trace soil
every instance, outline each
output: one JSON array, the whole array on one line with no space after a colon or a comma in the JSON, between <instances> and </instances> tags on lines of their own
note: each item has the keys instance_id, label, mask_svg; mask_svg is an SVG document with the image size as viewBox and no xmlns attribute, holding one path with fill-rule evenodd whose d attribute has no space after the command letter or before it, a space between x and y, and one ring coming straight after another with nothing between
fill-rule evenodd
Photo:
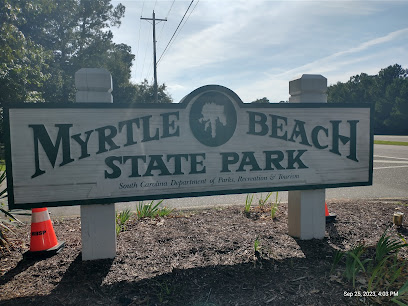
<instances>
[{"instance_id":1,"label":"soil","mask_svg":"<svg viewBox=\"0 0 408 306\"><path fill-rule=\"evenodd\" d=\"M392 217L397 208L408 217L408 200L360 200L356 201L327 201L329 212L337 214L336 222L327 223L325 239L304 241L288 236L287 219L287 204L281 204L275 219L271 219L270 212L254 207L249 215L243 214L243 207L216 208L197 211L174 212L170 217L154 219L130 220L125 231L117 236L117 256L113 259L90 261L81 261L81 231L79 218L53 219L54 227L58 239L66 242L65 248L57 255L44 259L23 259L23 253L29 249L30 224L14 228L14 233L7 234L12 246L10 251L2 249L0 265L0 305L228 305L346 305L369 304L376 302L366 297L347 297L343 294L364 288L364 278L357 279L357 289L341 275L345 265L340 265L331 273L333 258L337 250L349 250L360 243L372 248L388 227L389 234L399 239L398 233L408 240L407 220L401 228L393 226ZM408 260L408 247L398 253L401 260ZM255 252L254 241L259 240L259 250ZM389 298L380 302L389 304Z\"/></svg>"}]
</instances>

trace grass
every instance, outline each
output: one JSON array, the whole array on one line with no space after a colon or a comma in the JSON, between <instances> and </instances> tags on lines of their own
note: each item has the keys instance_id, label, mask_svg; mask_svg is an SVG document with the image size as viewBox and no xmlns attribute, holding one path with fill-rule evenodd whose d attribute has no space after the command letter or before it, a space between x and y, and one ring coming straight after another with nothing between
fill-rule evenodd
<instances>
[{"instance_id":1,"label":"grass","mask_svg":"<svg viewBox=\"0 0 408 306\"><path fill-rule=\"evenodd\" d=\"M392 141L375 140L374 139L374 144L392 145L404 146L408 146L408 142Z\"/></svg>"}]
</instances>

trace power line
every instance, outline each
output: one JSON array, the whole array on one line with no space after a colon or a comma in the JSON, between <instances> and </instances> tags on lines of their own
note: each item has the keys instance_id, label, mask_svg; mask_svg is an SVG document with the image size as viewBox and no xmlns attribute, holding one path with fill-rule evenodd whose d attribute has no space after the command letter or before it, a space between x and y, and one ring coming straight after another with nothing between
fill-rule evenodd
<instances>
[{"instance_id":1,"label":"power line","mask_svg":"<svg viewBox=\"0 0 408 306\"><path fill-rule=\"evenodd\" d=\"M175 2L175 0L173 0L173 1L167 13L166 18L167 19L172 8ZM167 23L163 23L163 25L159 33L158 38L160 37L163 30L166 24Z\"/></svg>"},{"instance_id":2,"label":"power line","mask_svg":"<svg viewBox=\"0 0 408 306\"><path fill-rule=\"evenodd\" d=\"M191 6L194 1L195 0L192 0L185 13L183 16L183 17L177 27L170 40L169 41L169 42L164 50L157 63L158 64L165 53L171 42L180 26L184 19Z\"/></svg>"},{"instance_id":3,"label":"power line","mask_svg":"<svg viewBox=\"0 0 408 306\"><path fill-rule=\"evenodd\" d=\"M185 21L176 35L172 43L176 40L178 36L181 32L185 25L188 21L191 15L194 11L198 4L200 0L197 0L196 4L195 5L191 11L190 12Z\"/></svg>"},{"instance_id":4,"label":"power line","mask_svg":"<svg viewBox=\"0 0 408 306\"><path fill-rule=\"evenodd\" d=\"M147 48L148 50L147 45L145 49L145 53L143 61L141 73L141 77L143 77L143 72L146 59L147 53ZM145 40L146 42L147 43L148 35L147 33L145 37L147 38ZM147 44L145 44L146 46Z\"/></svg>"},{"instance_id":5,"label":"power line","mask_svg":"<svg viewBox=\"0 0 408 306\"><path fill-rule=\"evenodd\" d=\"M145 41L144 45L146 46L145 49L144 57L142 67L141 74L141 78L143 78L143 73L146 60L146 58L148 50L148 46L147 42L148 42L149 33L148 32L150 31L145 31L146 35L145 34L145 38L144 42ZM141 17L142 19L142 16Z\"/></svg>"},{"instance_id":6,"label":"power line","mask_svg":"<svg viewBox=\"0 0 408 306\"><path fill-rule=\"evenodd\" d=\"M167 13L167 18L175 2L175 0L173 0L173 1L170 7L168 12Z\"/></svg>"},{"instance_id":7,"label":"power line","mask_svg":"<svg viewBox=\"0 0 408 306\"><path fill-rule=\"evenodd\" d=\"M159 50L160 42L160 38L164 28L166 24L167 23L163 23L163 24L159 33L157 36L158 42L158 48ZM166 15L165 19L168 19L168 17L170 13L175 2L175 0L173 0L171 5ZM147 75L147 79L149 79L153 69L151 65L150 67ZM151 81L152 84L154 80L154 76L152 76ZM153 66L153 63L152 64Z\"/></svg>"}]
</instances>

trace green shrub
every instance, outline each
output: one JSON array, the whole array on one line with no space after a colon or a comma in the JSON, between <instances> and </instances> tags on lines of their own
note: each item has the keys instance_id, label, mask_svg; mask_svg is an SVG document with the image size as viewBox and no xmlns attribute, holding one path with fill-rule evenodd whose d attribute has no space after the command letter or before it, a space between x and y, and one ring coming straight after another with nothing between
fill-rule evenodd
<instances>
[{"instance_id":1,"label":"green shrub","mask_svg":"<svg viewBox=\"0 0 408 306\"><path fill-rule=\"evenodd\" d=\"M13 232L10 226L12 223L16 222L22 224L11 212L6 210L3 203L0 203L1 207L0 208L1 215L0 213L0 249L2 253L4 249L8 251L9 251L9 248L10 244L7 238L7 233L11 233ZM2 184L6 179L6 173L4 170L3 166L0 166L0 184ZM3 188L5 189L0 190L0 200L6 197L7 189L8 188Z\"/></svg>"},{"instance_id":2,"label":"green shrub","mask_svg":"<svg viewBox=\"0 0 408 306\"><path fill-rule=\"evenodd\" d=\"M118 212L116 214L116 232L117 236L120 232L122 232L126 230L126 223L128 222L132 215L133 214L130 209L125 209L124 211Z\"/></svg>"},{"instance_id":3,"label":"green shrub","mask_svg":"<svg viewBox=\"0 0 408 306\"><path fill-rule=\"evenodd\" d=\"M160 200L159 202L155 204L154 201L149 202L151 203L146 204L143 202L139 202L139 204L136 209L136 215L138 219L146 218L150 218L161 217L167 216L173 212L173 209L168 209L167 207L159 208L159 206L163 201L164 200Z\"/></svg>"},{"instance_id":4,"label":"green shrub","mask_svg":"<svg viewBox=\"0 0 408 306\"><path fill-rule=\"evenodd\" d=\"M253 194L251 195L247 194L246 199L245 205L244 208L244 212L248 214L249 214L250 210L254 195Z\"/></svg>"},{"instance_id":5,"label":"green shrub","mask_svg":"<svg viewBox=\"0 0 408 306\"><path fill-rule=\"evenodd\" d=\"M272 219L276 218L276 214L278 211L278 206L280 203L280 201L278 201L278 192L276 192L275 202L273 203L271 203L271 217Z\"/></svg>"},{"instance_id":6,"label":"green shrub","mask_svg":"<svg viewBox=\"0 0 408 306\"><path fill-rule=\"evenodd\" d=\"M378 295L375 297L368 297L377 303L386 303L388 299L399 305L407 305L408 301L408 281L406 281L407 275L408 264L405 260L398 258L398 251L402 248L408 246L404 238L400 240L387 235L387 229L382 235L376 245L374 254L371 259L364 245L359 245L346 252L338 251L335 255L332 270L343 260L346 267L343 274L349 281L352 281L353 287L356 287L356 278L358 274L364 274L362 275L366 280L367 288L363 288L364 291L375 292L385 292L391 294L384 296ZM394 294L398 291L398 295Z\"/></svg>"},{"instance_id":7,"label":"green shrub","mask_svg":"<svg viewBox=\"0 0 408 306\"><path fill-rule=\"evenodd\" d=\"M269 198L272 194L272 192L270 192L266 195L265 199L262 198L262 194L261 193L261 197L259 201L259 207L263 209Z\"/></svg>"}]
</instances>

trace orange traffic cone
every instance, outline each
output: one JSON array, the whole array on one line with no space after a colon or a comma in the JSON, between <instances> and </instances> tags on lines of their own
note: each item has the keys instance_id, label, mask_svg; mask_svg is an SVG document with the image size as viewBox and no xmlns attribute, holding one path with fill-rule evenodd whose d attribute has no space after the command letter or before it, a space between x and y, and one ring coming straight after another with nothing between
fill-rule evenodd
<instances>
[{"instance_id":1,"label":"orange traffic cone","mask_svg":"<svg viewBox=\"0 0 408 306\"><path fill-rule=\"evenodd\" d=\"M33 208L32 211L31 232L30 250L25 253L25 257L45 257L54 255L60 252L65 245L65 242L58 243L49 214L47 208Z\"/></svg>"},{"instance_id":2,"label":"orange traffic cone","mask_svg":"<svg viewBox=\"0 0 408 306\"><path fill-rule=\"evenodd\" d=\"M327 203L325 203L325 211L326 223L334 221L336 217L336 214L330 214L328 210Z\"/></svg>"}]
</instances>

